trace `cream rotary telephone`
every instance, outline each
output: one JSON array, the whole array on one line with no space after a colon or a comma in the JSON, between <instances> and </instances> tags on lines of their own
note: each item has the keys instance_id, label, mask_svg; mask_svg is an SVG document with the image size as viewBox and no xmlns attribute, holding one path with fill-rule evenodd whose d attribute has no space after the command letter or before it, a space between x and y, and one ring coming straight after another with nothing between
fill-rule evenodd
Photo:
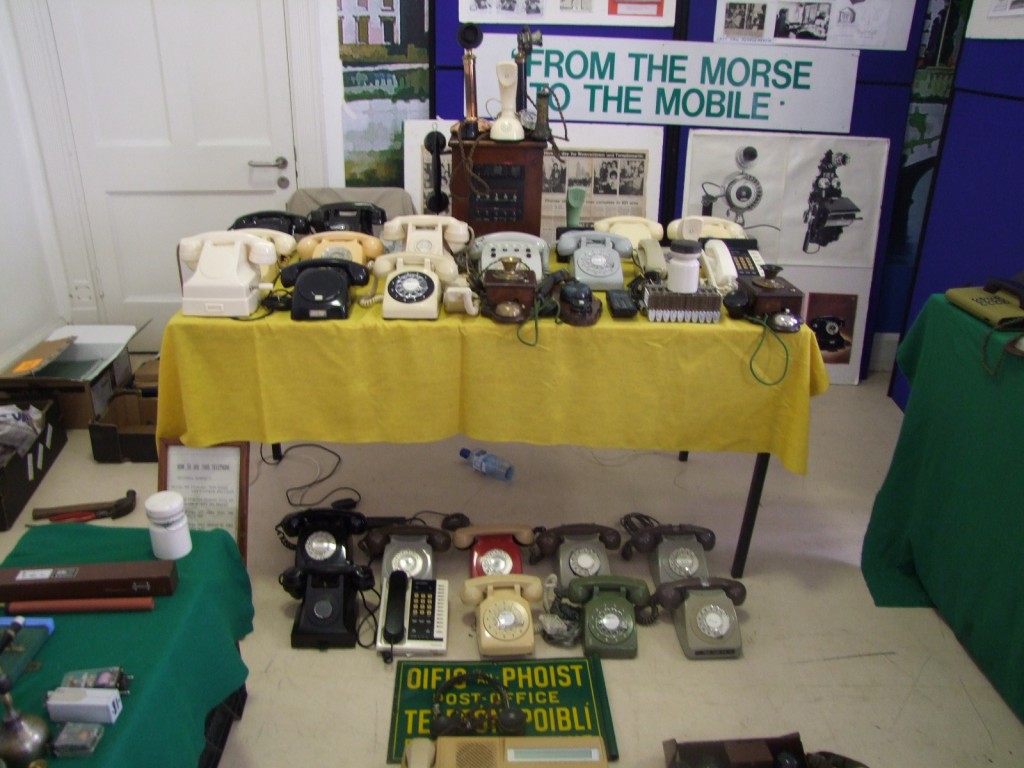
<instances>
[{"instance_id":1,"label":"cream rotary telephone","mask_svg":"<svg viewBox=\"0 0 1024 768\"><path fill-rule=\"evenodd\" d=\"M468 605L477 606L477 639L480 656L521 656L533 654L535 646L532 613L530 603L540 601L544 593L543 583L539 577L525 574L509 574L476 577L465 581L461 595L462 602Z\"/></svg>"}]
</instances>

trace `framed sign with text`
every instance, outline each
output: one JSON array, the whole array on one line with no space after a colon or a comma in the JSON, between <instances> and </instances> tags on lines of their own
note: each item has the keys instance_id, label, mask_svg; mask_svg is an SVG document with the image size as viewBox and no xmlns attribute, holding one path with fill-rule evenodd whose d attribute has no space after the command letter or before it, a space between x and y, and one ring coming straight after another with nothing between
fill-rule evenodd
<instances>
[{"instance_id":1,"label":"framed sign with text","mask_svg":"<svg viewBox=\"0 0 1024 768\"><path fill-rule=\"evenodd\" d=\"M190 530L208 530L223 529L229 532L237 543L244 563L246 556L247 532L249 443L245 442L226 443L207 447L188 447L173 439L161 438L159 442L158 490L173 490L182 494Z\"/></svg>"}]
</instances>

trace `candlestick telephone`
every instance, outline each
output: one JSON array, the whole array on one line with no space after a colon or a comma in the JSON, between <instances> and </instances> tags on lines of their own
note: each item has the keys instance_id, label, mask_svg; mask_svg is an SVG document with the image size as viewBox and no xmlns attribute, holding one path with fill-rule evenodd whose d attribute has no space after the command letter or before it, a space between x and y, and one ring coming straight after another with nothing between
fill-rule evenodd
<instances>
[{"instance_id":1,"label":"candlestick telephone","mask_svg":"<svg viewBox=\"0 0 1024 768\"><path fill-rule=\"evenodd\" d=\"M741 582L730 579L712 577L707 579L689 578L661 584L655 589L654 602L673 612L673 621L678 639L686 657L692 659L733 658L741 654L742 644L738 619L735 606L743 604L747 591Z\"/></svg>"},{"instance_id":2,"label":"candlestick telephone","mask_svg":"<svg viewBox=\"0 0 1024 768\"><path fill-rule=\"evenodd\" d=\"M519 547L532 545L536 536L530 527L499 524L484 525L466 526L455 531L453 535L453 544L458 549L467 549L472 547L471 560L471 576L501 575L523 572L522 557Z\"/></svg>"},{"instance_id":3,"label":"candlestick telephone","mask_svg":"<svg viewBox=\"0 0 1024 768\"><path fill-rule=\"evenodd\" d=\"M582 642L584 653L605 658L634 658L637 654L638 645L636 627L638 623L650 623L653 619L651 597L647 584L642 579L607 575L573 579L562 591L568 601L583 605ZM638 615L637 608L649 611L642 616Z\"/></svg>"},{"instance_id":4,"label":"candlestick telephone","mask_svg":"<svg viewBox=\"0 0 1024 768\"><path fill-rule=\"evenodd\" d=\"M279 259L292 253L297 244L291 235L272 229L241 229L208 232L183 238L179 242L177 250L182 291L182 313L194 316L247 317L255 311L261 299L272 289L279 270Z\"/></svg>"},{"instance_id":5,"label":"candlestick telephone","mask_svg":"<svg viewBox=\"0 0 1024 768\"><path fill-rule=\"evenodd\" d=\"M357 609L355 592L372 588L374 583L373 573L368 566L356 565L350 560L351 536L365 531L366 519L362 514L349 510L312 508L286 515L275 528L279 538L286 547L295 551L295 564L279 575L279 582L289 595L302 601L293 624L291 642L293 648L354 647L357 640L356 627Z\"/></svg>"},{"instance_id":6,"label":"candlestick telephone","mask_svg":"<svg viewBox=\"0 0 1024 768\"><path fill-rule=\"evenodd\" d=\"M468 579L464 582L461 597L463 604L476 606L478 650L481 656L519 656L533 654L535 644L531 603L542 599L544 592L543 582L536 576L519 573L483 576Z\"/></svg>"},{"instance_id":7,"label":"candlestick telephone","mask_svg":"<svg viewBox=\"0 0 1024 768\"><path fill-rule=\"evenodd\" d=\"M608 552L618 550L621 543L620 533L614 528L593 524L570 524L548 529L538 529L530 555L530 564L535 564L545 557L557 554L559 569L559 585L567 585L575 578L611 574Z\"/></svg>"},{"instance_id":8,"label":"candlestick telephone","mask_svg":"<svg viewBox=\"0 0 1024 768\"><path fill-rule=\"evenodd\" d=\"M624 546L621 552L623 559L630 560L635 552L651 555L650 564L656 585L685 578L708 578L708 568L704 552L713 549L716 539L714 532L707 528L686 524L672 525L656 525L638 529Z\"/></svg>"}]
</instances>

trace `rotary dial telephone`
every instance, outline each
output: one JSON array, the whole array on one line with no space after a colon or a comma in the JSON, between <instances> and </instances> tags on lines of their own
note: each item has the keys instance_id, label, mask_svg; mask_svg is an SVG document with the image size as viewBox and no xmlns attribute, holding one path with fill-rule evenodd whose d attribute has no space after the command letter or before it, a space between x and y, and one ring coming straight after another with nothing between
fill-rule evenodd
<instances>
[{"instance_id":1,"label":"rotary dial telephone","mask_svg":"<svg viewBox=\"0 0 1024 768\"><path fill-rule=\"evenodd\" d=\"M303 601L294 620L291 638L292 648L354 647L357 639L356 630L357 609L354 592L372 588L374 583L372 571L366 566L355 566L349 558L352 534L364 532L367 520L361 513L328 509L308 509L286 515L276 527L279 538L286 547L295 551L295 564L279 575L279 582L288 594Z\"/></svg>"},{"instance_id":2,"label":"rotary dial telephone","mask_svg":"<svg viewBox=\"0 0 1024 768\"><path fill-rule=\"evenodd\" d=\"M594 524L572 524L537 531L529 562L534 565L544 558L557 553L559 566L559 584L566 585L576 578L611 574L608 552L618 550L622 538L616 529Z\"/></svg>"},{"instance_id":3,"label":"rotary dial telephone","mask_svg":"<svg viewBox=\"0 0 1024 768\"><path fill-rule=\"evenodd\" d=\"M534 541L535 535L533 530L527 526L513 526L501 524L468 526L456 530L453 535L453 544L458 549L466 549L472 547L471 564L471 577L523 573L522 558L519 546L530 546Z\"/></svg>"},{"instance_id":4,"label":"rotary dial telephone","mask_svg":"<svg viewBox=\"0 0 1024 768\"><path fill-rule=\"evenodd\" d=\"M384 253L384 246L382 241L376 237L359 232L347 231L330 231L321 233L308 235L299 240L296 247L298 258L302 260L330 257L349 260L365 266Z\"/></svg>"},{"instance_id":5,"label":"rotary dial telephone","mask_svg":"<svg viewBox=\"0 0 1024 768\"><path fill-rule=\"evenodd\" d=\"M642 579L611 576L595 576L573 579L564 590L565 597L572 602L583 605L582 640L584 654L607 658L634 658L638 651L636 625L647 621L638 622L636 608L651 608L651 596L647 585Z\"/></svg>"},{"instance_id":6,"label":"rotary dial telephone","mask_svg":"<svg viewBox=\"0 0 1024 768\"><path fill-rule=\"evenodd\" d=\"M377 205L363 201L347 201L325 204L310 212L308 218L313 232L338 231L348 231L372 234L375 226L383 225L386 218L386 211Z\"/></svg>"},{"instance_id":7,"label":"rotary dial telephone","mask_svg":"<svg viewBox=\"0 0 1024 768\"><path fill-rule=\"evenodd\" d=\"M622 557L627 560L631 559L634 551L651 555L650 564L656 585L685 578L707 578L709 574L704 552L712 549L715 544L715 534L710 529L693 525L682 524L678 525L657 525L637 530L622 549Z\"/></svg>"},{"instance_id":8,"label":"rotary dial telephone","mask_svg":"<svg viewBox=\"0 0 1024 768\"><path fill-rule=\"evenodd\" d=\"M461 597L463 603L477 607L477 639L480 656L519 656L533 653L535 646L532 614L530 603L543 599L544 589L543 583L538 576L520 574L480 576L464 581Z\"/></svg>"},{"instance_id":9,"label":"rotary dial telephone","mask_svg":"<svg viewBox=\"0 0 1024 768\"><path fill-rule=\"evenodd\" d=\"M747 591L741 582L722 578L705 579L686 579L660 584L655 591L654 600L657 604L673 612L673 621L680 644L686 657L692 659L733 658L741 654L742 645L738 617L734 606L743 604Z\"/></svg>"},{"instance_id":10,"label":"rotary dial telephone","mask_svg":"<svg viewBox=\"0 0 1024 768\"><path fill-rule=\"evenodd\" d=\"M634 248L638 248L640 243L647 239L653 239L659 241L664 238L664 228L660 223L643 217L635 216L615 216L594 221L594 230L598 232L610 232L627 238L632 244Z\"/></svg>"},{"instance_id":11,"label":"rotary dial telephone","mask_svg":"<svg viewBox=\"0 0 1024 768\"><path fill-rule=\"evenodd\" d=\"M414 578L429 579L433 577L433 552L444 552L450 548L452 539L449 531L424 525L408 524L397 524L370 529L359 543L358 547L373 559L381 556L382 562L381 568L382 579L386 579L392 572L399 570Z\"/></svg>"},{"instance_id":12,"label":"rotary dial telephone","mask_svg":"<svg viewBox=\"0 0 1024 768\"><path fill-rule=\"evenodd\" d=\"M349 315L350 290L353 285L364 286L369 283L369 273L366 267L356 261L335 256L296 261L281 270L280 277L282 287L294 287L289 301L292 320L346 319Z\"/></svg>"}]
</instances>

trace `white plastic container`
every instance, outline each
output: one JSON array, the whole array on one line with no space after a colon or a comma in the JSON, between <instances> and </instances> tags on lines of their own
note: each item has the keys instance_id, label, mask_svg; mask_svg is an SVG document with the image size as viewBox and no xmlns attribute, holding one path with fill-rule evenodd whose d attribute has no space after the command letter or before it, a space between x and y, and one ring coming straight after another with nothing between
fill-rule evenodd
<instances>
[{"instance_id":1,"label":"white plastic container","mask_svg":"<svg viewBox=\"0 0 1024 768\"><path fill-rule=\"evenodd\" d=\"M146 513L149 520L151 541L154 554L158 559L176 560L188 555L192 548L191 538L182 495L175 491L162 491L149 496L145 502Z\"/></svg>"},{"instance_id":2,"label":"white plastic container","mask_svg":"<svg viewBox=\"0 0 1024 768\"><path fill-rule=\"evenodd\" d=\"M667 268L667 283L669 290L675 293L696 293L699 287L699 274L700 270L699 259L701 251L701 246L697 241L677 240L671 243Z\"/></svg>"}]
</instances>

